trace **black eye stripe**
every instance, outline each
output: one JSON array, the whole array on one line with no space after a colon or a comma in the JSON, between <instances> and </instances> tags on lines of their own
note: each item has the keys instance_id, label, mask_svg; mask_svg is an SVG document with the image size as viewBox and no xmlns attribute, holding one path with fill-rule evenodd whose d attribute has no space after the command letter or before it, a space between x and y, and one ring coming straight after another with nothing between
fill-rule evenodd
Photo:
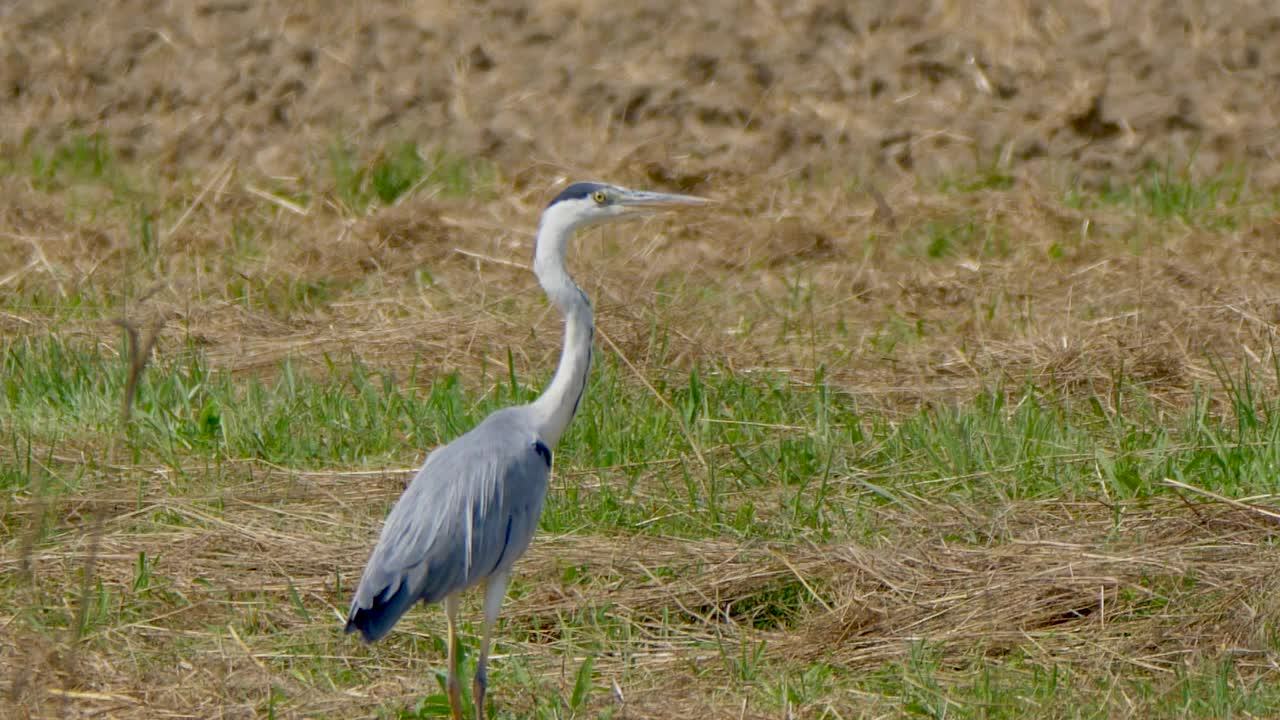
<instances>
[{"instance_id":1,"label":"black eye stripe","mask_svg":"<svg viewBox=\"0 0 1280 720\"><path fill-rule=\"evenodd\" d=\"M591 182L578 182L572 184L566 188L551 201L548 206L549 207L559 202L568 200L592 198L595 193L604 191L605 186L599 183Z\"/></svg>"}]
</instances>

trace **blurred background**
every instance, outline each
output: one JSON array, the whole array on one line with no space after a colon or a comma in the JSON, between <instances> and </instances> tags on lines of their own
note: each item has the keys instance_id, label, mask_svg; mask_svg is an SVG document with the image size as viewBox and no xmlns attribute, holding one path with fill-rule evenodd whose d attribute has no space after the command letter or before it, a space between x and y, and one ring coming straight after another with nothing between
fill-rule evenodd
<instances>
[{"instance_id":1,"label":"blurred background","mask_svg":"<svg viewBox=\"0 0 1280 720\"><path fill-rule=\"evenodd\" d=\"M1013 174L1064 171L1098 183L1170 164L1210 174L1252 160L1263 184L1275 183L1276 107L1277 17L1266 2L935 2L659 3L636 7L600 2L369 3L356 6L327 2L27 3L4 10L5 147L60 139L78 130L100 133L120 156L143 160L166 173L187 172L229 159L262 176L304 175L336 139L374 147L406 139L491 161L514 181L534 182L565 171L651 173L751 182L755 178L870 180L889 185L903 174L931 177L994 168Z\"/></svg>"}]
</instances>

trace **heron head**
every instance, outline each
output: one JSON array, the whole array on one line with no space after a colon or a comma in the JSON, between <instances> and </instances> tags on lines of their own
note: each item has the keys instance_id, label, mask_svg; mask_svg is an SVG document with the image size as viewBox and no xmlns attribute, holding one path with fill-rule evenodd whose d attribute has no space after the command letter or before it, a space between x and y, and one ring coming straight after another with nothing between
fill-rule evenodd
<instances>
[{"instance_id":1,"label":"heron head","mask_svg":"<svg viewBox=\"0 0 1280 720\"><path fill-rule=\"evenodd\" d=\"M703 206L712 201L699 197L675 194L633 190L609 184L594 182L576 182L565 188L548 205L545 214L555 214L560 221L574 229L611 221L645 216L659 211L685 209Z\"/></svg>"}]
</instances>

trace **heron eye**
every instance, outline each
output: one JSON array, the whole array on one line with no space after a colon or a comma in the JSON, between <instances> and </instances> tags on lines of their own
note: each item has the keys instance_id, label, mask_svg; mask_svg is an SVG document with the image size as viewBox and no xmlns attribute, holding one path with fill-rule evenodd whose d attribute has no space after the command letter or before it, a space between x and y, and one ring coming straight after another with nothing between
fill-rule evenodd
<instances>
[{"instance_id":1,"label":"heron eye","mask_svg":"<svg viewBox=\"0 0 1280 720\"><path fill-rule=\"evenodd\" d=\"M594 202L599 205L605 204L607 197L605 192L599 190L592 193L591 197Z\"/></svg>"}]
</instances>

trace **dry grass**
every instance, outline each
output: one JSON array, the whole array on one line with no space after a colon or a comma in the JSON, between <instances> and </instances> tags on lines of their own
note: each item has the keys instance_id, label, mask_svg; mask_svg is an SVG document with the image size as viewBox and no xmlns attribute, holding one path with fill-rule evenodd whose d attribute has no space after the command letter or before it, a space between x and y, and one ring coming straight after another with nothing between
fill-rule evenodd
<instances>
[{"instance_id":1,"label":"dry grass","mask_svg":"<svg viewBox=\"0 0 1280 720\"><path fill-rule=\"evenodd\" d=\"M584 617L606 618L621 633L595 661L601 678L627 678L628 717L670 717L673 699L660 689L692 682L675 706L685 711L732 715L739 695L726 689L741 681L732 660L742 647L765 649L756 662L776 668L820 663L854 674L907 662L923 643L941 666L958 673L980 658L1064 665L1091 679L1140 674L1167 679L1225 654L1245 676L1274 673L1274 632L1280 619L1275 580L1275 522L1233 506L1166 500L1111 508L1095 503L1011 504L995 518L977 508L933 508L924 527L918 513L880 509L870 524L919 529L886 542L769 545L728 541L570 535L543 537L523 563L522 594L507 605L507 631L528 638L503 644L503 656L567 683L565 659L583 651ZM218 498L231 504L223 515L209 511L210 496L156 492L141 500L85 497L70 517L97 507L111 517L99 535L70 526L28 558L39 572L18 596L38 605L94 553L97 581L113 589L134 586L138 553L150 553L156 583L143 597L180 596L183 601L86 631L81 652L70 658L62 638L25 631L17 615L2 619L13 631L3 651L11 671L7 700L25 714L59 715L70 707L87 714L237 717L262 712L262 698L282 686L299 716L345 714L371 703L410 704L432 685L426 677L440 659L405 642L408 629L385 650L364 651L341 641L333 629L345 598L335 590L335 575L354 579L366 538L376 527L372 512L353 525L343 509L367 504L366 475L297 475L244 482ZM356 691L332 693L288 669L313 663L354 668L370 678ZM871 710L876 704L837 694L808 709ZM777 619L766 613L781 594L796 611ZM311 607L311 618L274 599L292 596ZM378 493L391 498L400 482L387 477ZM565 567L574 567L586 581L565 581ZM432 614L427 628L438 637L443 620ZM503 703L517 710L528 702L509 696ZM5 572L15 572L18 558L8 558ZM164 514L165 526L146 520Z\"/></svg>"}]
</instances>

